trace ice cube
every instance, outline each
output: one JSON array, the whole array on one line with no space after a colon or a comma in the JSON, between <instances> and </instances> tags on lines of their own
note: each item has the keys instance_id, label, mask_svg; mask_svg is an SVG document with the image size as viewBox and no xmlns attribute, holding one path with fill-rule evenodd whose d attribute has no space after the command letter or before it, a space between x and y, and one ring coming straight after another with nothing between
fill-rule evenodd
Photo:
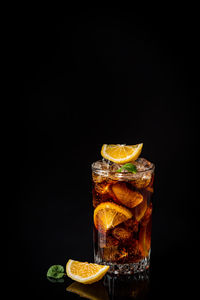
<instances>
[{"instance_id":1,"label":"ice cube","mask_svg":"<svg viewBox=\"0 0 200 300\"><path fill-rule=\"evenodd\" d=\"M149 171L143 173L138 175L135 179L131 181L131 184L135 187L139 189L142 188L146 188L151 183L152 177L152 173Z\"/></svg>"},{"instance_id":2,"label":"ice cube","mask_svg":"<svg viewBox=\"0 0 200 300\"><path fill-rule=\"evenodd\" d=\"M98 193L103 194L105 194L109 192L109 190L110 184L108 182L104 181L100 183L96 183L95 185L95 189Z\"/></svg>"},{"instance_id":3,"label":"ice cube","mask_svg":"<svg viewBox=\"0 0 200 300\"><path fill-rule=\"evenodd\" d=\"M108 262L122 262L124 258L125 259L128 255L128 252L123 248L124 249L120 249L116 246L114 247L107 247L103 249L103 259Z\"/></svg>"},{"instance_id":4,"label":"ice cube","mask_svg":"<svg viewBox=\"0 0 200 300\"><path fill-rule=\"evenodd\" d=\"M92 178L94 183L100 183L104 181L105 181L106 178L104 176L94 173L92 173Z\"/></svg>"},{"instance_id":5,"label":"ice cube","mask_svg":"<svg viewBox=\"0 0 200 300\"><path fill-rule=\"evenodd\" d=\"M119 182L113 185L112 186L112 190L116 197L119 202L124 205L128 207L128 208L132 208L138 205L143 201L143 197L142 194L137 191L134 191L128 188L125 182Z\"/></svg>"},{"instance_id":6,"label":"ice cube","mask_svg":"<svg viewBox=\"0 0 200 300\"><path fill-rule=\"evenodd\" d=\"M131 236L131 232L121 226L120 226L118 227L117 227L112 230L112 234L116 239L120 241L124 241L128 240Z\"/></svg>"},{"instance_id":7,"label":"ice cube","mask_svg":"<svg viewBox=\"0 0 200 300\"><path fill-rule=\"evenodd\" d=\"M106 242L102 248L103 259L108 262L116 262L124 259L128 254L126 250L124 249L119 248L119 240L112 236L107 236L106 238Z\"/></svg>"},{"instance_id":8,"label":"ice cube","mask_svg":"<svg viewBox=\"0 0 200 300\"><path fill-rule=\"evenodd\" d=\"M92 166L93 173L104 175L107 175L108 172L112 170L113 167L112 167L114 163L109 161L105 159L101 159L103 160L99 160L93 163Z\"/></svg>"},{"instance_id":9,"label":"ice cube","mask_svg":"<svg viewBox=\"0 0 200 300\"><path fill-rule=\"evenodd\" d=\"M153 169L154 165L150 162L144 158L138 158L137 160L132 162L136 167L138 172L143 172L148 170Z\"/></svg>"},{"instance_id":10,"label":"ice cube","mask_svg":"<svg viewBox=\"0 0 200 300\"><path fill-rule=\"evenodd\" d=\"M113 162L110 166L110 171L113 172L117 172L118 170L119 168L120 170L121 165Z\"/></svg>"},{"instance_id":11,"label":"ice cube","mask_svg":"<svg viewBox=\"0 0 200 300\"><path fill-rule=\"evenodd\" d=\"M99 241L99 244L101 248L105 248L108 247L106 248L114 247L118 246L119 242L118 240L111 236L106 236L106 234L101 234Z\"/></svg>"}]
</instances>

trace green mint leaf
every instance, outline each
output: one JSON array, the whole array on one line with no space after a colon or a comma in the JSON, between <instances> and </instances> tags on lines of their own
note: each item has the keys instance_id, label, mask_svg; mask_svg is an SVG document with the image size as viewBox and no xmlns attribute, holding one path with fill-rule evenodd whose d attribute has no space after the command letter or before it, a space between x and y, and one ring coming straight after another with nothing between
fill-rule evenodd
<instances>
[{"instance_id":1,"label":"green mint leaf","mask_svg":"<svg viewBox=\"0 0 200 300\"><path fill-rule=\"evenodd\" d=\"M136 172L137 174L137 171L136 166L131 163L128 163L124 164L121 168L116 171L118 172L122 172L122 170L128 170L126 171L131 172L135 174Z\"/></svg>"},{"instance_id":2,"label":"green mint leaf","mask_svg":"<svg viewBox=\"0 0 200 300\"><path fill-rule=\"evenodd\" d=\"M47 272L47 277L52 277L50 278L58 279L62 278L65 274L64 271L64 267L61 265L54 265L50 267Z\"/></svg>"}]
</instances>

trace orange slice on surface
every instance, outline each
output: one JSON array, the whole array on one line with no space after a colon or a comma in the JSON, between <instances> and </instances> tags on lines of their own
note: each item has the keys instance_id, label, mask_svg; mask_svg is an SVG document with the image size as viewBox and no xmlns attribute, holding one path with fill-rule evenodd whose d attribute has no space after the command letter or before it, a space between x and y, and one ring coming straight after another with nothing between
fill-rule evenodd
<instances>
[{"instance_id":1,"label":"orange slice on surface","mask_svg":"<svg viewBox=\"0 0 200 300\"><path fill-rule=\"evenodd\" d=\"M104 144L102 147L101 151L101 155L105 158L113 162L118 163L125 163L136 160L139 156L141 153L143 145L143 143L139 144L133 145L107 144Z\"/></svg>"},{"instance_id":2,"label":"orange slice on surface","mask_svg":"<svg viewBox=\"0 0 200 300\"><path fill-rule=\"evenodd\" d=\"M101 231L106 231L131 218L132 217L132 213L126 208L111 202L106 202L99 204L94 211L94 223L96 228Z\"/></svg>"},{"instance_id":3,"label":"orange slice on surface","mask_svg":"<svg viewBox=\"0 0 200 300\"><path fill-rule=\"evenodd\" d=\"M80 282L84 284L90 284L94 282L99 281L107 272L109 268L109 266L97 265L99 264L85 262L81 262L69 259L66 266L66 272L68 276L69 277L74 280L78 282Z\"/></svg>"}]
</instances>

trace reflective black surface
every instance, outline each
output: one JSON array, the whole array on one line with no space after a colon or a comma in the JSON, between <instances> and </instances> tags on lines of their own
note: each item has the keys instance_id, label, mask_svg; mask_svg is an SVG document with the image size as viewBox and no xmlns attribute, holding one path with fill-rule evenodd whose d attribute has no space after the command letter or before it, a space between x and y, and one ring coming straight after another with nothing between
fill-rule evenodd
<instances>
[{"instance_id":1,"label":"reflective black surface","mask_svg":"<svg viewBox=\"0 0 200 300\"><path fill-rule=\"evenodd\" d=\"M200 209L199 192L199 153L198 149L199 135L198 123L199 119L199 11L192 6L187 5L184 12L171 6L166 4L164 9L156 7L153 12L133 9L113 11L89 9L74 12L64 9L65 17L61 16L61 7L57 16L54 10L55 2L52 13L42 12L40 7L32 5L28 8L23 6L15 12L16 20L12 20L12 31L15 35L16 43L9 37L13 44L11 48L16 65L10 72L17 82L19 91L10 86L16 95L11 100L20 107L20 112L14 111L16 119L10 121L16 140L9 137L12 143L10 159L14 161L9 169L10 175L8 197L2 200L8 204L7 230L7 270L8 296L29 298L58 299L79 299L79 296L66 290L73 282L66 277L64 283L54 283L47 280L46 273L49 267L54 264L65 265L69 258L82 261L93 262L92 224L91 163L101 158L100 150L103 143L122 143L131 144L144 142L142 156L155 163L155 211L153 216L150 279L147 292L143 297L154 299L191 299L199 288L198 278L199 246L199 213ZM109 289L105 287L109 297L122 297L129 289L120 284L113 284L114 293L109 296ZM15 196L10 198L10 190L14 190ZM10 110L14 110L11 103ZM14 183L10 183L10 176Z\"/></svg>"},{"instance_id":2,"label":"reflective black surface","mask_svg":"<svg viewBox=\"0 0 200 300\"><path fill-rule=\"evenodd\" d=\"M104 279L99 282L87 286L80 283L75 282L67 287L67 291L77 294L82 297L90 299L108 300L109 299L144 299L148 296L149 284L149 280L145 275L145 278L139 277L141 278L131 278L127 277L125 278L113 277L106 275Z\"/></svg>"},{"instance_id":3,"label":"reflective black surface","mask_svg":"<svg viewBox=\"0 0 200 300\"><path fill-rule=\"evenodd\" d=\"M115 300L132 299L136 299L140 300L149 299L173 299L182 298L186 299L196 295L197 287L197 278L196 274L193 275L186 273L181 269L179 264L177 264L177 271L170 269L173 266L160 261L160 266L156 265L154 269L143 273L130 276L115 276L105 275L103 279L91 285L85 285L74 281L65 276L63 281L56 281L47 279L45 272L39 276L31 277L31 274L20 278L13 279L10 283L10 287L9 294L14 296L16 294L20 293L21 296L26 296L30 299L40 297L53 299L81 299L78 297L89 299L108 300L117 299Z\"/></svg>"},{"instance_id":4,"label":"reflective black surface","mask_svg":"<svg viewBox=\"0 0 200 300\"><path fill-rule=\"evenodd\" d=\"M158 267L156 275L152 270L130 276L113 276L107 275L99 282L89 285L84 285L80 283L74 282L68 278L65 278L65 282L61 285L57 284L48 284L48 292L56 293L60 296L62 295L67 297L67 299L79 299L77 295L84 298L91 299L105 300L110 299L110 300L114 299L118 300L123 299L162 299L171 299L184 298L195 296L197 288L196 284L198 278L194 275L183 273L184 271L180 269L176 272L167 268L162 270Z\"/></svg>"}]
</instances>

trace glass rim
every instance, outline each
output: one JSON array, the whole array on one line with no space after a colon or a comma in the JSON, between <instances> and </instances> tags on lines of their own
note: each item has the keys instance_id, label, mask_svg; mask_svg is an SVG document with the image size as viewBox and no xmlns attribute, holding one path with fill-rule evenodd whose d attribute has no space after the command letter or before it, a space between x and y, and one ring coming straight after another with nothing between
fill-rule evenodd
<instances>
[{"instance_id":1,"label":"glass rim","mask_svg":"<svg viewBox=\"0 0 200 300\"><path fill-rule=\"evenodd\" d=\"M155 164L151 162L150 166L148 167L144 170L137 171L137 173L127 172L119 172L108 170L110 169L104 170L99 167L95 166L96 163L102 160L97 160L91 164L92 172L93 172L99 175L103 175L106 177L108 177L110 175L114 176L117 179L121 178L122 179L129 179L129 180L137 178L144 175L145 173L150 172L153 174L155 170Z\"/></svg>"}]
</instances>

